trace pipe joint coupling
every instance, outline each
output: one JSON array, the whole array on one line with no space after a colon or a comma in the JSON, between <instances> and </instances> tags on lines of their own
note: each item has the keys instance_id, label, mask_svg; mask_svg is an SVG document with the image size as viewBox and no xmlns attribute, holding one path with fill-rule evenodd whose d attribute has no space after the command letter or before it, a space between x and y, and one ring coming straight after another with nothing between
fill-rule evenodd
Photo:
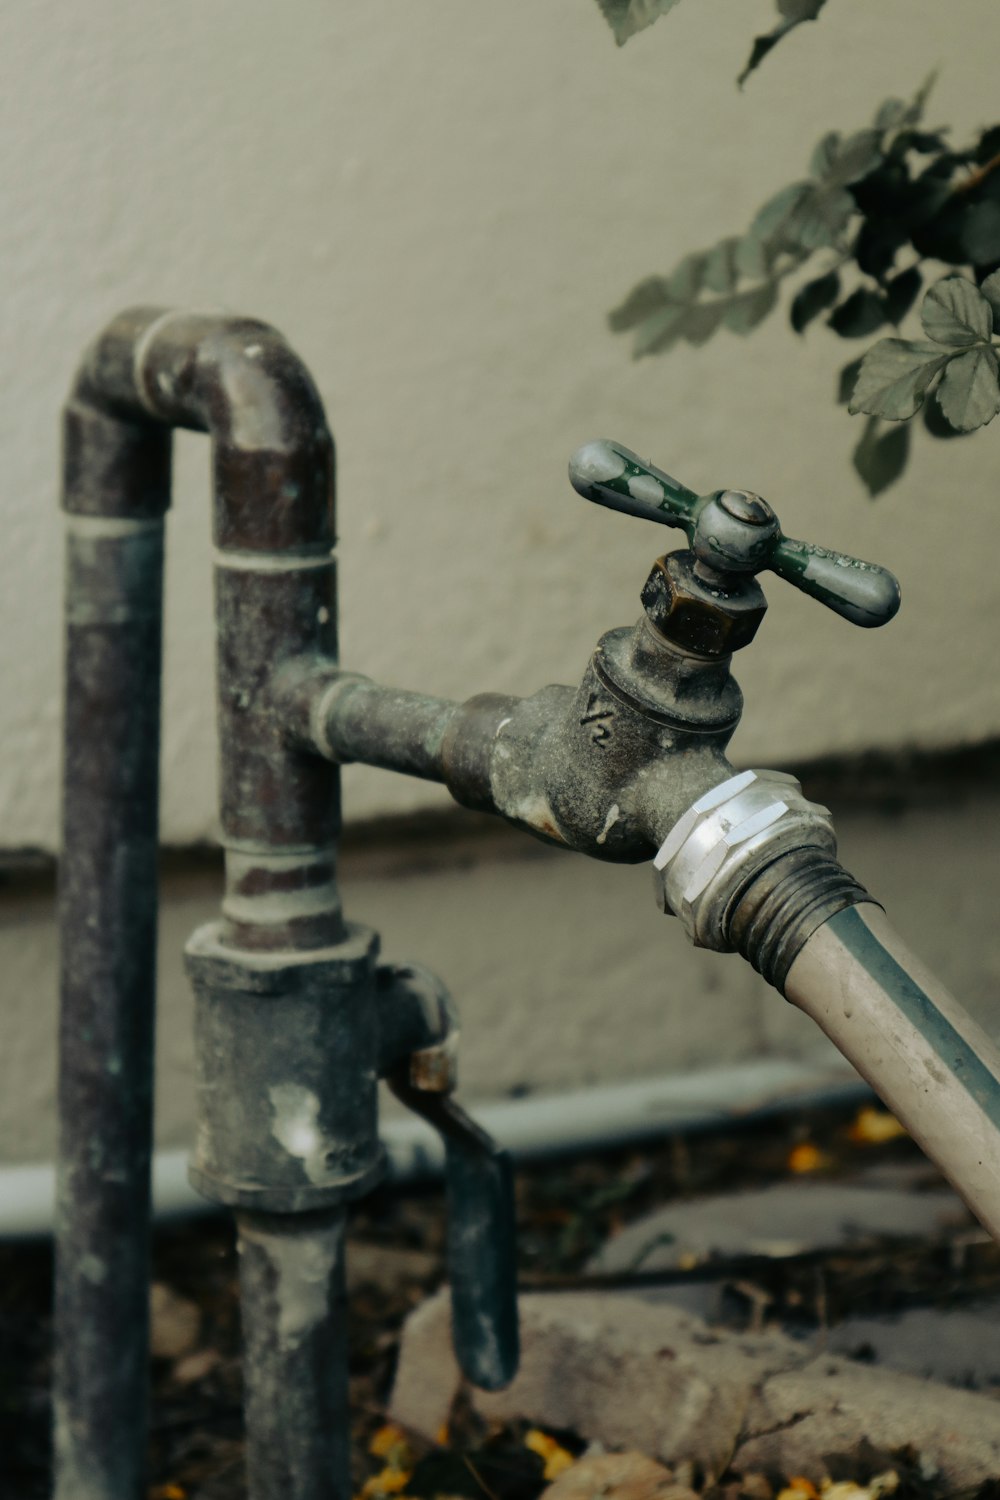
<instances>
[{"instance_id":1,"label":"pipe joint coupling","mask_svg":"<svg viewBox=\"0 0 1000 1500\"><path fill-rule=\"evenodd\" d=\"M196 1145L188 1175L194 1188L215 1203L265 1213L302 1213L335 1208L370 1191L384 1175L384 1154L377 1131L378 1016L375 1002L377 934L359 925L348 924L344 941L332 948L265 952L227 947L220 923L199 928L186 945L186 966L195 991Z\"/></svg>"},{"instance_id":2,"label":"pipe joint coupling","mask_svg":"<svg viewBox=\"0 0 1000 1500\"><path fill-rule=\"evenodd\" d=\"M796 778L778 771L747 770L731 777L700 797L675 825L653 860L658 901L665 912L678 915L695 945L725 953L739 947L730 934L730 920L740 895L764 868L791 851L810 848L829 856L836 853L836 839L828 809L806 799Z\"/></svg>"}]
</instances>

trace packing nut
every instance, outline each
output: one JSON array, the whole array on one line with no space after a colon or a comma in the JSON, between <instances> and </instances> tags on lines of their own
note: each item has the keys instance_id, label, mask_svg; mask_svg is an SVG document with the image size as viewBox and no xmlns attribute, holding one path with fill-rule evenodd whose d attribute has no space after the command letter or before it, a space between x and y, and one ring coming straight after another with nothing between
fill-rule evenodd
<instances>
[{"instance_id":1,"label":"packing nut","mask_svg":"<svg viewBox=\"0 0 1000 1500\"><path fill-rule=\"evenodd\" d=\"M834 854L837 842L827 808L806 800L795 777L776 771L749 770L735 775L703 795L678 821L654 858L654 876L660 909L679 916L695 946L721 951L734 951L728 937L729 916L735 900L753 876L785 852L810 846Z\"/></svg>"},{"instance_id":2,"label":"packing nut","mask_svg":"<svg viewBox=\"0 0 1000 1500\"><path fill-rule=\"evenodd\" d=\"M656 560L641 592L641 601L651 623L667 638L685 649L715 657L728 655L750 643L763 619L768 605L759 587L747 574L739 590L727 591L703 582L690 570L691 554L672 553Z\"/></svg>"}]
</instances>

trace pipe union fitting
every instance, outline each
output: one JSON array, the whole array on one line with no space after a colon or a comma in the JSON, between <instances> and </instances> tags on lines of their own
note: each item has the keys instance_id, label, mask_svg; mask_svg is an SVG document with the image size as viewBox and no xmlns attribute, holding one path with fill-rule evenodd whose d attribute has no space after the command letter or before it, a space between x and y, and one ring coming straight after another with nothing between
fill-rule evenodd
<instances>
[{"instance_id":1,"label":"pipe union fitting","mask_svg":"<svg viewBox=\"0 0 1000 1500\"><path fill-rule=\"evenodd\" d=\"M664 911L678 915L695 945L721 952L735 951L729 936L729 916L739 894L759 871L790 850L812 847L834 855L837 842L827 808L806 800L795 777L776 771L747 770L732 777L700 797L675 825L653 860L658 901Z\"/></svg>"}]
</instances>

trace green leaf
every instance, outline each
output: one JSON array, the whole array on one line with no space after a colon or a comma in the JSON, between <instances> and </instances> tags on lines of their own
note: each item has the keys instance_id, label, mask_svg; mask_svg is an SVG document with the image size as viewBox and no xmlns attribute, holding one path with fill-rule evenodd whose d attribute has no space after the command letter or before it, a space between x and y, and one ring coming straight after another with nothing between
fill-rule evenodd
<instances>
[{"instance_id":1,"label":"green leaf","mask_svg":"<svg viewBox=\"0 0 1000 1500\"><path fill-rule=\"evenodd\" d=\"M638 359L644 356L663 351L676 341L679 333L679 328L688 310L683 304L668 303L652 313L641 322L637 330L632 350L633 358Z\"/></svg>"},{"instance_id":2,"label":"green leaf","mask_svg":"<svg viewBox=\"0 0 1000 1500\"><path fill-rule=\"evenodd\" d=\"M937 68L929 73L908 107L901 124L912 127L918 124L922 118L929 97L937 80Z\"/></svg>"},{"instance_id":3,"label":"green leaf","mask_svg":"<svg viewBox=\"0 0 1000 1500\"><path fill-rule=\"evenodd\" d=\"M704 284L710 291L720 294L727 294L735 288L739 273L737 262L737 252L740 242L735 236L720 241L709 253L704 267ZM763 270L756 274L764 274Z\"/></svg>"},{"instance_id":4,"label":"green leaf","mask_svg":"<svg viewBox=\"0 0 1000 1500\"><path fill-rule=\"evenodd\" d=\"M679 336L695 347L701 346L717 331L727 310L728 304L726 300L717 300L696 304L688 308L679 327Z\"/></svg>"},{"instance_id":5,"label":"green leaf","mask_svg":"<svg viewBox=\"0 0 1000 1500\"><path fill-rule=\"evenodd\" d=\"M755 38L748 60L737 81L741 87L747 78L785 35L802 23L816 19L826 0L777 0L778 10L782 18L772 31Z\"/></svg>"},{"instance_id":6,"label":"green leaf","mask_svg":"<svg viewBox=\"0 0 1000 1500\"><path fill-rule=\"evenodd\" d=\"M921 415L925 430L936 439L953 439L963 437L968 435L951 426L944 416L937 401L929 400L924 403Z\"/></svg>"},{"instance_id":7,"label":"green leaf","mask_svg":"<svg viewBox=\"0 0 1000 1500\"><path fill-rule=\"evenodd\" d=\"M1000 125L993 125L982 132L975 148L974 155L977 163L984 165L993 159L1000 151Z\"/></svg>"},{"instance_id":8,"label":"green leaf","mask_svg":"<svg viewBox=\"0 0 1000 1500\"><path fill-rule=\"evenodd\" d=\"M864 356L860 356L843 367L838 376L837 400L838 404L847 404L851 399Z\"/></svg>"},{"instance_id":9,"label":"green leaf","mask_svg":"<svg viewBox=\"0 0 1000 1500\"><path fill-rule=\"evenodd\" d=\"M992 199L970 204L964 215L961 230L961 240L963 249L969 262L975 265L989 265L1000 259L1000 204Z\"/></svg>"},{"instance_id":10,"label":"green leaf","mask_svg":"<svg viewBox=\"0 0 1000 1500\"><path fill-rule=\"evenodd\" d=\"M876 129L883 131L892 129L903 124L906 118L908 106L905 101L894 98L889 98L884 101L877 111L874 124Z\"/></svg>"},{"instance_id":11,"label":"green leaf","mask_svg":"<svg viewBox=\"0 0 1000 1500\"><path fill-rule=\"evenodd\" d=\"M979 290L989 303L993 314L993 332L1000 332L1000 271L995 271L981 283Z\"/></svg>"},{"instance_id":12,"label":"green leaf","mask_svg":"<svg viewBox=\"0 0 1000 1500\"><path fill-rule=\"evenodd\" d=\"M907 462L910 440L910 428L905 425L893 427L887 431L882 431L882 425L877 418L870 416L852 456L854 466L872 498L881 493L899 478Z\"/></svg>"},{"instance_id":13,"label":"green leaf","mask_svg":"<svg viewBox=\"0 0 1000 1500\"><path fill-rule=\"evenodd\" d=\"M922 286L922 274L919 266L912 266L886 282L884 295L886 318L897 326L911 309Z\"/></svg>"},{"instance_id":14,"label":"green leaf","mask_svg":"<svg viewBox=\"0 0 1000 1500\"><path fill-rule=\"evenodd\" d=\"M865 413L897 421L911 417L920 406L932 381L953 356L933 344L919 343L897 339L882 339L863 356L849 407L851 414Z\"/></svg>"},{"instance_id":15,"label":"green leaf","mask_svg":"<svg viewBox=\"0 0 1000 1500\"><path fill-rule=\"evenodd\" d=\"M842 137L840 131L830 131L825 134L816 145L811 156L809 166L810 173L815 177L821 179L826 177L836 156Z\"/></svg>"},{"instance_id":16,"label":"green leaf","mask_svg":"<svg viewBox=\"0 0 1000 1500\"><path fill-rule=\"evenodd\" d=\"M840 292L840 279L836 270L807 283L798 291L792 302L790 310L790 320L794 330L801 333L810 322L821 312L835 303Z\"/></svg>"},{"instance_id":17,"label":"green leaf","mask_svg":"<svg viewBox=\"0 0 1000 1500\"><path fill-rule=\"evenodd\" d=\"M806 252L837 244L855 210L855 201L847 190L837 185L831 186L806 181L789 185L766 202L757 213L752 223L749 236L770 246L773 251L780 250Z\"/></svg>"},{"instance_id":18,"label":"green leaf","mask_svg":"<svg viewBox=\"0 0 1000 1500\"><path fill-rule=\"evenodd\" d=\"M899 222L888 218L866 218L853 242L852 251L859 270L879 280L891 270L898 252L908 239L907 231Z\"/></svg>"},{"instance_id":19,"label":"green leaf","mask_svg":"<svg viewBox=\"0 0 1000 1500\"><path fill-rule=\"evenodd\" d=\"M770 244L782 241L787 235L789 225L802 208L818 190L815 184L808 182L797 182L787 186L767 200L757 212L750 227L749 236Z\"/></svg>"},{"instance_id":20,"label":"green leaf","mask_svg":"<svg viewBox=\"0 0 1000 1500\"><path fill-rule=\"evenodd\" d=\"M882 133L875 129L865 129L855 133L839 144L823 175L828 185L845 187L864 177L880 165L884 158L882 147Z\"/></svg>"},{"instance_id":21,"label":"green leaf","mask_svg":"<svg viewBox=\"0 0 1000 1500\"><path fill-rule=\"evenodd\" d=\"M598 6L612 30L617 44L621 46L632 36L652 25L657 20L671 11L678 0L597 0Z\"/></svg>"},{"instance_id":22,"label":"green leaf","mask_svg":"<svg viewBox=\"0 0 1000 1500\"><path fill-rule=\"evenodd\" d=\"M842 304L834 309L827 321L828 325L842 337L864 337L877 330L886 320L886 304L881 294L865 288L858 288Z\"/></svg>"},{"instance_id":23,"label":"green leaf","mask_svg":"<svg viewBox=\"0 0 1000 1500\"><path fill-rule=\"evenodd\" d=\"M636 285L621 304L609 313L608 320L611 330L615 332L625 331L640 324L653 313L661 310L669 302L666 279L655 275L645 279Z\"/></svg>"},{"instance_id":24,"label":"green leaf","mask_svg":"<svg viewBox=\"0 0 1000 1500\"><path fill-rule=\"evenodd\" d=\"M668 278L666 286L668 295L671 299L686 305L694 301L701 286L707 257L702 253L693 253L685 256Z\"/></svg>"},{"instance_id":25,"label":"green leaf","mask_svg":"<svg viewBox=\"0 0 1000 1500\"><path fill-rule=\"evenodd\" d=\"M734 262L738 275L750 279L761 279L768 275L773 259L773 253L768 243L752 230L737 243L734 253Z\"/></svg>"},{"instance_id":26,"label":"green leaf","mask_svg":"<svg viewBox=\"0 0 1000 1500\"><path fill-rule=\"evenodd\" d=\"M789 235L802 250L811 251L818 248L837 247L856 209L855 201L848 190L838 186L830 186L816 192L802 204L789 225Z\"/></svg>"},{"instance_id":27,"label":"green leaf","mask_svg":"<svg viewBox=\"0 0 1000 1500\"><path fill-rule=\"evenodd\" d=\"M927 293L921 306L921 321L926 334L937 343L953 347L964 347L989 338L992 332L992 308L986 298L972 282L963 277L953 276L939 281Z\"/></svg>"},{"instance_id":28,"label":"green leaf","mask_svg":"<svg viewBox=\"0 0 1000 1500\"><path fill-rule=\"evenodd\" d=\"M947 150L947 140L943 129L935 131L924 131L908 129L897 133L892 146L892 154L902 154L911 150L923 155L937 155Z\"/></svg>"},{"instance_id":29,"label":"green leaf","mask_svg":"<svg viewBox=\"0 0 1000 1500\"><path fill-rule=\"evenodd\" d=\"M982 343L950 360L936 393L942 412L951 425L961 432L969 432L991 421L1000 409L1000 384L997 354L991 345Z\"/></svg>"},{"instance_id":30,"label":"green leaf","mask_svg":"<svg viewBox=\"0 0 1000 1500\"><path fill-rule=\"evenodd\" d=\"M777 299L777 283L768 281L761 286L737 295L731 299L725 309L723 321L732 332L742 335L747 334L761 322L774 307Z\"/></svg>"}]
</instances>

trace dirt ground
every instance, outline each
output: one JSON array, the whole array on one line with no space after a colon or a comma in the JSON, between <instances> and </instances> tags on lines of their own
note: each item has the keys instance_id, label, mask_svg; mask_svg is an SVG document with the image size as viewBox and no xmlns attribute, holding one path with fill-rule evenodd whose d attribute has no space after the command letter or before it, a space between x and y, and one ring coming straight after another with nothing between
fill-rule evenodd
<instances>
[{"instance_id":1,"label":"dirt ground","mask_svg":"<svg viewBox=\"0 0 1000 1500\"><path fill-rule=\"evenodd\" d=\"M834 1113L746 1126L738 1132L670 1140L646 1149L522 1169L518 1175L521 1283L526 1289L610 1285L584 1269L591 1256L614 1231L667 1202L785 1179L795 1171L843 1176L875 1163L922 1160L907 1138L878 1143L860 1139L851 1116ZM156 1230L154 1248L159 1358L153 1361L148 1500L243 1500L238 1306L232 1231L226 1218L211 1217ZM727 1318L737 1327L778 1326L790 1331L836 1325L843 1318L919 1306L949 1307L1000 1294L1000 1250L990 1242L954 1236L900 1246L869 1242L855 1249L772 1259L749 1257L630 1279L643 1281L709 1279L727 1284ZM349 1263L352 1416L356 1487L369 1500L400 1486L400 1480L376 1478L386 1472L387 1408L401 1324L409 1311L443 1280L443 1203L439 1190L381 1192L354 1212ZM5 1500L48 1500L51 1246L24 1243L0 1247L0 1495ZM533 1500L545 1486L546 1455L521 1426L489 1431L460 1405L440 1446L412 1441L404 1493L418 1500L465 1495L470 1500ZM847 1458L844 1479L867 1480L880 1462L891 1462L900 1479L896 1500L939 1500L933 1484L921 1478L915 1453ZM772 1500L790 1476L758 1476L753 1500ZM572 1456L586 1445L578 1434L548 1434ZM714 1486L713 1495L735 1500L743 1491L736 1480ZM687 1474L687 1486L699 1489L698 1475ZM940 1181L928 1166L926 1186ZM614 1286L628 1285L630 1278L616 1275ZM990 1500L1000 1500L1000 1486L990 1489Z\"/></svg>"}]
</instances>

